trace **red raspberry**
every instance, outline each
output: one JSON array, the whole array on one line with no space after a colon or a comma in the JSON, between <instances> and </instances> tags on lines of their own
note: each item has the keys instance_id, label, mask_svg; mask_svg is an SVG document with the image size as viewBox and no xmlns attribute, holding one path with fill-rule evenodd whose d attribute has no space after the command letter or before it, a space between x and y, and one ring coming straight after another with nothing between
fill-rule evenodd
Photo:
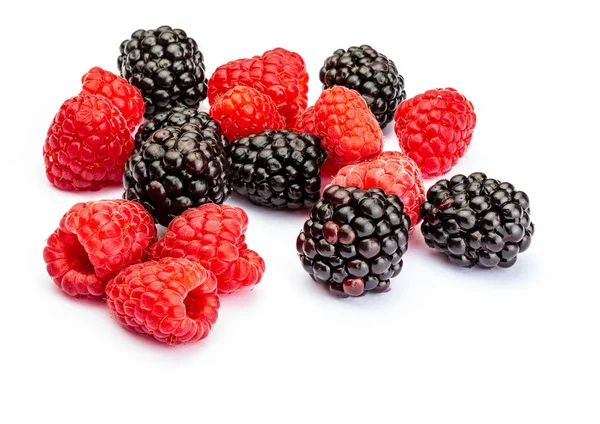
<instances>
[{"instance_id":1,"label":"red raspberry","mask_svg":"<svg viewBox=\"0 0 600 424\"><path fill-rule=\"evenodd\" d=\"M107 302L117 321L127 329L138 333L151 335L157 340L164 343L173 344L197 341L207 337L217 319L220 302L216 293L217 283L215 276L200 265L183 258L166 258L161 260L135 264L123 269L106 287Z\"/></svg>"},{"instance_id":2,"label":"red raspberry","mask_svg":"<svg viewBox=\"0 0 600 424\"><path fill-rule=\"evenodd\" d=\"M405 212L409 215L411 223L411 229L421 221L419 212L421 205L425 200L425 191L420 171L416 164L407 156L400 152L385 152L373 160L343 167L334 178L330 184L344 186L356 186L362 189L377 187L382 189L389 194L394 194L401 198L404 204Z\"/></svg>"},{"instance_id":3,"label":"red raspberry","mask_svg":"<svg viewBox=\"0 0 600 424\"><path fill-rule=\"evenodd\" d=\"M471 102L453 88L446 88L427 91L403 102L399 106L395 114L395 130L401 148L420 168L424 178L433 177L447 173L465 153L471 141L473 130L476 124L476 116Z\"/></svg>"},{"instance_id":4,"label":"red raspberry","mask_svg":"<svg viewBox=\"0 0 600 424\"><path fill-rule=\"evenodd\" d=\"M342 86L335 86L322 92L314 107L316 134L322 138L322 146L326 151L330 159L338 163L352 163L378 155L383 149L383 137L381 129L376 119L359 93Z\"/></svg>"},{"instance_id":5,"label":"red raspberry","mask_svg":"<svg viewBox=\"0 0 600 424\"><path fill-rule=\"evenodd\" d=\"M123 115L131 132L134 132L137 126L142 123L145 109L143 98L139 89L130 84L124 79L110 72L98 67L94 67L87 72L82 78L82 94L92 94L104 96L110 100L119 110Z\"/></svg>"},{"instance_id":6,"label":"red raspberry","mask_svg":"<svg viewBox=\"0 0 600 424\"><path fill-rule=\"evenodd\" d=\"M148 246L156 240L156 229L153 218L139 203L117 199L94 201L75 204L62 218L58 227L48 239L43 254L47 267L47 271L57 286L71 296L87 296L94 297L103 295L106 283L124 267L145 259Z\"/></svg>"},{"instance_id":7,"label":"red raspberry","mask_svg":"<svg viewBox=\"0 0 600 424\"><path fill-rule=\"evenodd\" d=\"M295 130L298 132L305 132L313 134L316 134L315 116L314 111L314 106L311 106L304 112L298 120L295 126Z\"/></svg>"},{"instance_id":8,"label":"red raspberry","mask_svg":"<svg viewBox=\"0 0 600 424\"><path fill-rule=\"evenodd\" d=\"M264 260L255 252L247 248L245 241L244 233L248 224L248 218L244 210L238 207L228 205L206 204L197 208L189 209L170 223L165 236L150 248L149 254L151 258L155 259L167 257L185 257L200 264L215 274L218 281L218 291L223 294L237 291L253 286L259 282L265 270Z\"/></svg>"},{"instance_id":9,"label":"red raspberry","mask_svg":"<svg viewBox=\"0 0 600 424\"><path fill-rule=\"evenodd\" d=\"M119 110L106 97L90 94L82 94L65 101L58 112L49 128L43 150L47 180L60 189L72 191L81 190L96 190L111 184L122 184L123 170L127 159L133 150L134 142L125 120Z\"/></svg>"},{"instance_id":10,"label":"red raspberry","mask_svg":"<svg viewBox=\"0 0 600 424\"><path fill-rule=\"evenodd\" d=\"M210 115L218 122L221 127L223 135L230 141L252 134L257 134L267 129L279 130L285 128L285 120L279 113L275 104L270 97L252 88L244 86L236 86L228 91L213 104L210 109Z\"/></svg>"},{"instance_id":11,"label":"red raspberry","mask_svg":"<svg viewBox=\"0 0 600 424\"><path fill-rule=\"evenodd\" d=\"M240 59L223 64L215 70L208 83L208 97L211 105L230 89L239 85L251 87L271 97L277 106L279 112L286 120L286 126L291 129L307 107L308 77L304 61L300 55L281 48L277 48L266 52L261 56L256 56L250 59Z\"/></svg>"}]
</instances>

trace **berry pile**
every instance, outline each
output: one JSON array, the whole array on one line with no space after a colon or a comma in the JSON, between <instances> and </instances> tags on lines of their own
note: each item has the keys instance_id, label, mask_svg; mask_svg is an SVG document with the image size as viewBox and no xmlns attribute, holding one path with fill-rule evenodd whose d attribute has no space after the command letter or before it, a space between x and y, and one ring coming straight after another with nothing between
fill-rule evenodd
<instances>
[{"instance_id":1,"label":"berry pile","mask_svg":"<svg viewBox=\"0 0 600 424\"><path fill-rule=\"evenodd\" d=\"M63 217L57 230L48 238L43 254L48 273L59 288L71 296L105 298L117 321L126 329L151 336L161 342L175 344L200 340L206 337L216 321L220 304L218 293L230 293L259 284L265 269L265 263L257 253L247 248L244 233L248 225L248 217L242 209L233 206L208 204L188 211L172 222L165 236L156 242L157 230L152 217L139 203L118 199L75 204Z\"/></svg>"},{"instance_id":2,"label":"berry pile","mask_svg":"<svg viewBox=\"0 0 600 424\"><path fill-rule=\"evenodd\" d=\"M64 293L76 297L104 298L118 323L132 332L148 335L163 343L178 344L205 339L216 323L222 295L253 288L263 277L266 262L246 244L248 216L243 209L225 204L232 190L253 204L273 209L311 209L295 244L304 271L338 297L357 297L369 292L387 292L393 278L400 274L410 238L418 236L413 230L419 223L426 245L446 255L452 263L462 267L509 268L516 263L518 254L528 250L534 233L528 196L509 183L493 179L480 172L439 180L426 191L423 179L444 175L466 154L477 121L472 103L453 88L429 90L406 100L405 82L392 60L368 45L337 50L324 61L319 76L323 89L314 105L308 106L308 75L303 57L282 47L220 65L207 80L203 56L196 42L181 29L164 26L151 30L138 30L121 43L118 64L121 77L96 66L83 75L81 93L65 101L51 123L43 149L46 177L56 187L63 190L98 190L109 185L123 184L123 199L90 201L73 205L47 240L43 255L49 276ZM392 121L401 151L385 151L382 128ZM208 97L210 112L199 111L198 105ZM334 177L322 192L322 175ZM166 227L163 238L157 239L157 224Z\"/></svg>"}]
</instances>

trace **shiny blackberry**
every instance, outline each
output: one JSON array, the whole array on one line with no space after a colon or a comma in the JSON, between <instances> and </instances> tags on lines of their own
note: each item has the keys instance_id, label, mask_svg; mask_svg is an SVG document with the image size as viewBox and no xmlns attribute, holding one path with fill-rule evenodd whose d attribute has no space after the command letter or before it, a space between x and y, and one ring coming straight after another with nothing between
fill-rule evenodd
<instances>
[{"instance_id":1,"label":"shiny blackberry","mask_svg":"<svg viewBox=\"0 0 600 424\"><path fill-rule=\"evenodd\" d=\"M359 47L353 46L347 50L341 49L336 50L333 55L326 59L320 71L319 76L324 88L341 85L359 92L377 119L382 129L392 120L399 103L407 98L404 88L404 78L399 74L394 62L368 45L363 45Z\"/></svg>"},{"instance_id":2,"label":"shiny blackberry","mask_svg":"<svg viewBox=\"0 0 600 424\"><path fill-rule=\"evenodd\" d=\"M404 209L402 201L395 195L389 195L379 188L373 188L362 190L355 187L342 187L334 185L327 188L323 194L323 198L315 204L297 239L296 249L304 268L316 282L326 285L332 293L342 296L358 296L367 291L384 292L389 288L391 278L395 277L400 273L403 263L402 257L407 250L408 234L410 220Z\"/></svg>"},{"instance_id":3,"label":"shiny blackberry","mask_svg":"<svg viewBox=\"0 0 600 424\"><path fill-rule=\"evenodd\" d=\"M216 138L211 130L202 130L197 124L187 123L180 127L169 126L158 130L149 136L142 144L140 148L134 150L126 163L124 177L125 199L139 201L160 225L167 226L173 218L179 215L189 208L196 207L205 203L223 203L230 195L230 179L229 174L230 162L221 144L220 138Z\"/></svg>"},{"instance_id":4,"label":"shiny blackberry","mask_svg":"<svg viewBox=\"0 0 600 424\"><path fill-rule=\"evenodd\" d=\"M456 175L449 179L438 180L428 191L426 202L422 205L420 213L424 221L421 228L427 245L446 255L452 263L462 267L470 267L477 265L487 268L499 267L508 268L515 264L518 255L529 248L535 227L531 220L529 198L525 192L516 190L512 184L487 177L484 173L478 172L468 176Z\"/></svg>"},{"instance_id":5,"label":"shiny blackberry","mask_svg":"<svg viewBox=\"0 0 600 424\"><path fill-rule=\"evenodd\" d=\"M197 109L179 105L167 111L157 114L151 119L146 121L141 125L136 133L135 142L136 149L140 147L142 142L148 138L152 133L159 129L169 126L180 127L187 123L192 123L197 125L202 131L205 139L209 138L213 139L215 143L219 142L225 150L229 144L227 139L222 134L220 125L208 114Z\"/></svg>"},{"instance_id":6,"label":"shiny blackberry","mask_svg":"<svg viewBox=\"0 0 600 424\"><path fill-rule=\"evenodd\" d=\"M195 40L190 37L181 29L173 29L168 26L162 26L154 30L137 30L132 34L130 39L124 40L120 46L120 55L118 59L118 67L122 76L141 91L146 106L145 117L149 118L156 114L170 109L177 104L181 104L191 107L195 107L207 97L207 82L203 57Z\"/></svg>"},{"instance_id":7,"label":"shiny blackberry","mask_svg":"<svg viewBox=\"0 0 600 424\"><path fill-rule=\"evenodd\" d=\"M232 186L234 190L254 203L263 206L278 209L288 208L293 209L312 207L318 200L321 186L320 171L326 157L325 151L321 148L320 140L317 136L307 133L301 134L286 130L276 131L268 130L259 134L240 138L231 143L229 153L232 163Z\"/></svg>"}]
</instances>

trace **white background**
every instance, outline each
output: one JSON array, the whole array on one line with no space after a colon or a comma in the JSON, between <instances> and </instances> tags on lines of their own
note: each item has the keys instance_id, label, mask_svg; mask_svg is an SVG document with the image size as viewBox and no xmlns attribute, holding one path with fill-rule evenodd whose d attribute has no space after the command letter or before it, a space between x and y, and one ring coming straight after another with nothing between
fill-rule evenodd
<instances>
[{"instance_id":1,"label":"white background","mask_svg":"<svg viewBox=\"0 0 600 424\"><path fill-rule=\"evenodd\" d=\"M296 422L447 423L600 423L600 279L598 275L598 155L600 107L599 2L392 2L356 2L280 2L274 3L217 1L173 2L22 2L2 8L2 53L0 102L1 166L0 318L2 334L0 354L0 423ZM265 258L268 270L255 290L224 298L214 332L203 342L173 349L121 330L102 302L72 299L58 291L46 273L42 255L45 240L71 205L82 200L121 197L119 188L90 193L62 193L46 183L41 152L47 128L63 100L78 93L80 76L94 65L116 72L119 43L137 29L165 25L184 28L201 46L209 75L219 64L281 46L301 53L311 74L309 100L312 105L321 90L317 75L322 61L336 49L367 42L394 60L405 78L408 97L431 88L454 86L474 103L478 120L470 150L451 173L482 171L495 178L509 181L529 194L536 231L530 250L510 270L459 269L426 247L418 230L411 238L403 270L388 293L340 301L311 281L300 265L293 246L306 214L261 210L236 197L230 203L244 207L250 217L248 244ZM386 149L398 149L392 126L385 130Z\"/></svg>"}]
</instances>

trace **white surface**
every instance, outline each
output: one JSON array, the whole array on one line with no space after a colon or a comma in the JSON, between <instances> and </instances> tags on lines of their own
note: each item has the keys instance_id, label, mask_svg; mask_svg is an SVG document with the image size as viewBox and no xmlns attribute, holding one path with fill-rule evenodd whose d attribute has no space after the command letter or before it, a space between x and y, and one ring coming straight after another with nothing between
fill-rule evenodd
<instances>
[{"instance_id":1,"label":"white surface","mask_svg":"<svg viewBox=\"0 0 600 424\"><path fill-rule=\"evenodd\" d=\"M2 220L0 317L2 325L0 423L240 422L571 423L600 423L599 279L597 274L598 224L597 148L599 143L599 2L506 2L498 3L412 2L387 9L382 2L343 3L281 2L268 6L255 2L174 2L172 9L149 2L77 2L75 7L56 2L18 2L3 12L3 64L0 68ZM305 215L258 209L237 198L230 203L245 207L251 219L247 243L265 257L268 271L255 291L225 297L214 332L203 342L178 348L163 347L120 329L102 302L75 300L61 294L46 274L41 252L46 240L70 205L82 200L121 197L118 188L94 193L65 193L52 188L45 180L41 150L48 125L63 100L78 93L80 76L94 65L115 71L119 44L135 30L166 24L185 29L201 46L209 73L226 61L281 46L298 52L305 58L311 78L309 98L312 104L320 91L318 72L322 61L336 49L367 42L392 58L405 78L409 97L430 88L453 86L474 102L478 120L471 148L452 173L480 171L512 183L529 194L536 231L531 247L510 270L458 269L425 246L418 231L412 236L404 267L389 293L345 300L332 297L308 278L298 261L293 247ZM386 149L398 148L391 126L385 131Z\"/></svg>"}]
</instances>

